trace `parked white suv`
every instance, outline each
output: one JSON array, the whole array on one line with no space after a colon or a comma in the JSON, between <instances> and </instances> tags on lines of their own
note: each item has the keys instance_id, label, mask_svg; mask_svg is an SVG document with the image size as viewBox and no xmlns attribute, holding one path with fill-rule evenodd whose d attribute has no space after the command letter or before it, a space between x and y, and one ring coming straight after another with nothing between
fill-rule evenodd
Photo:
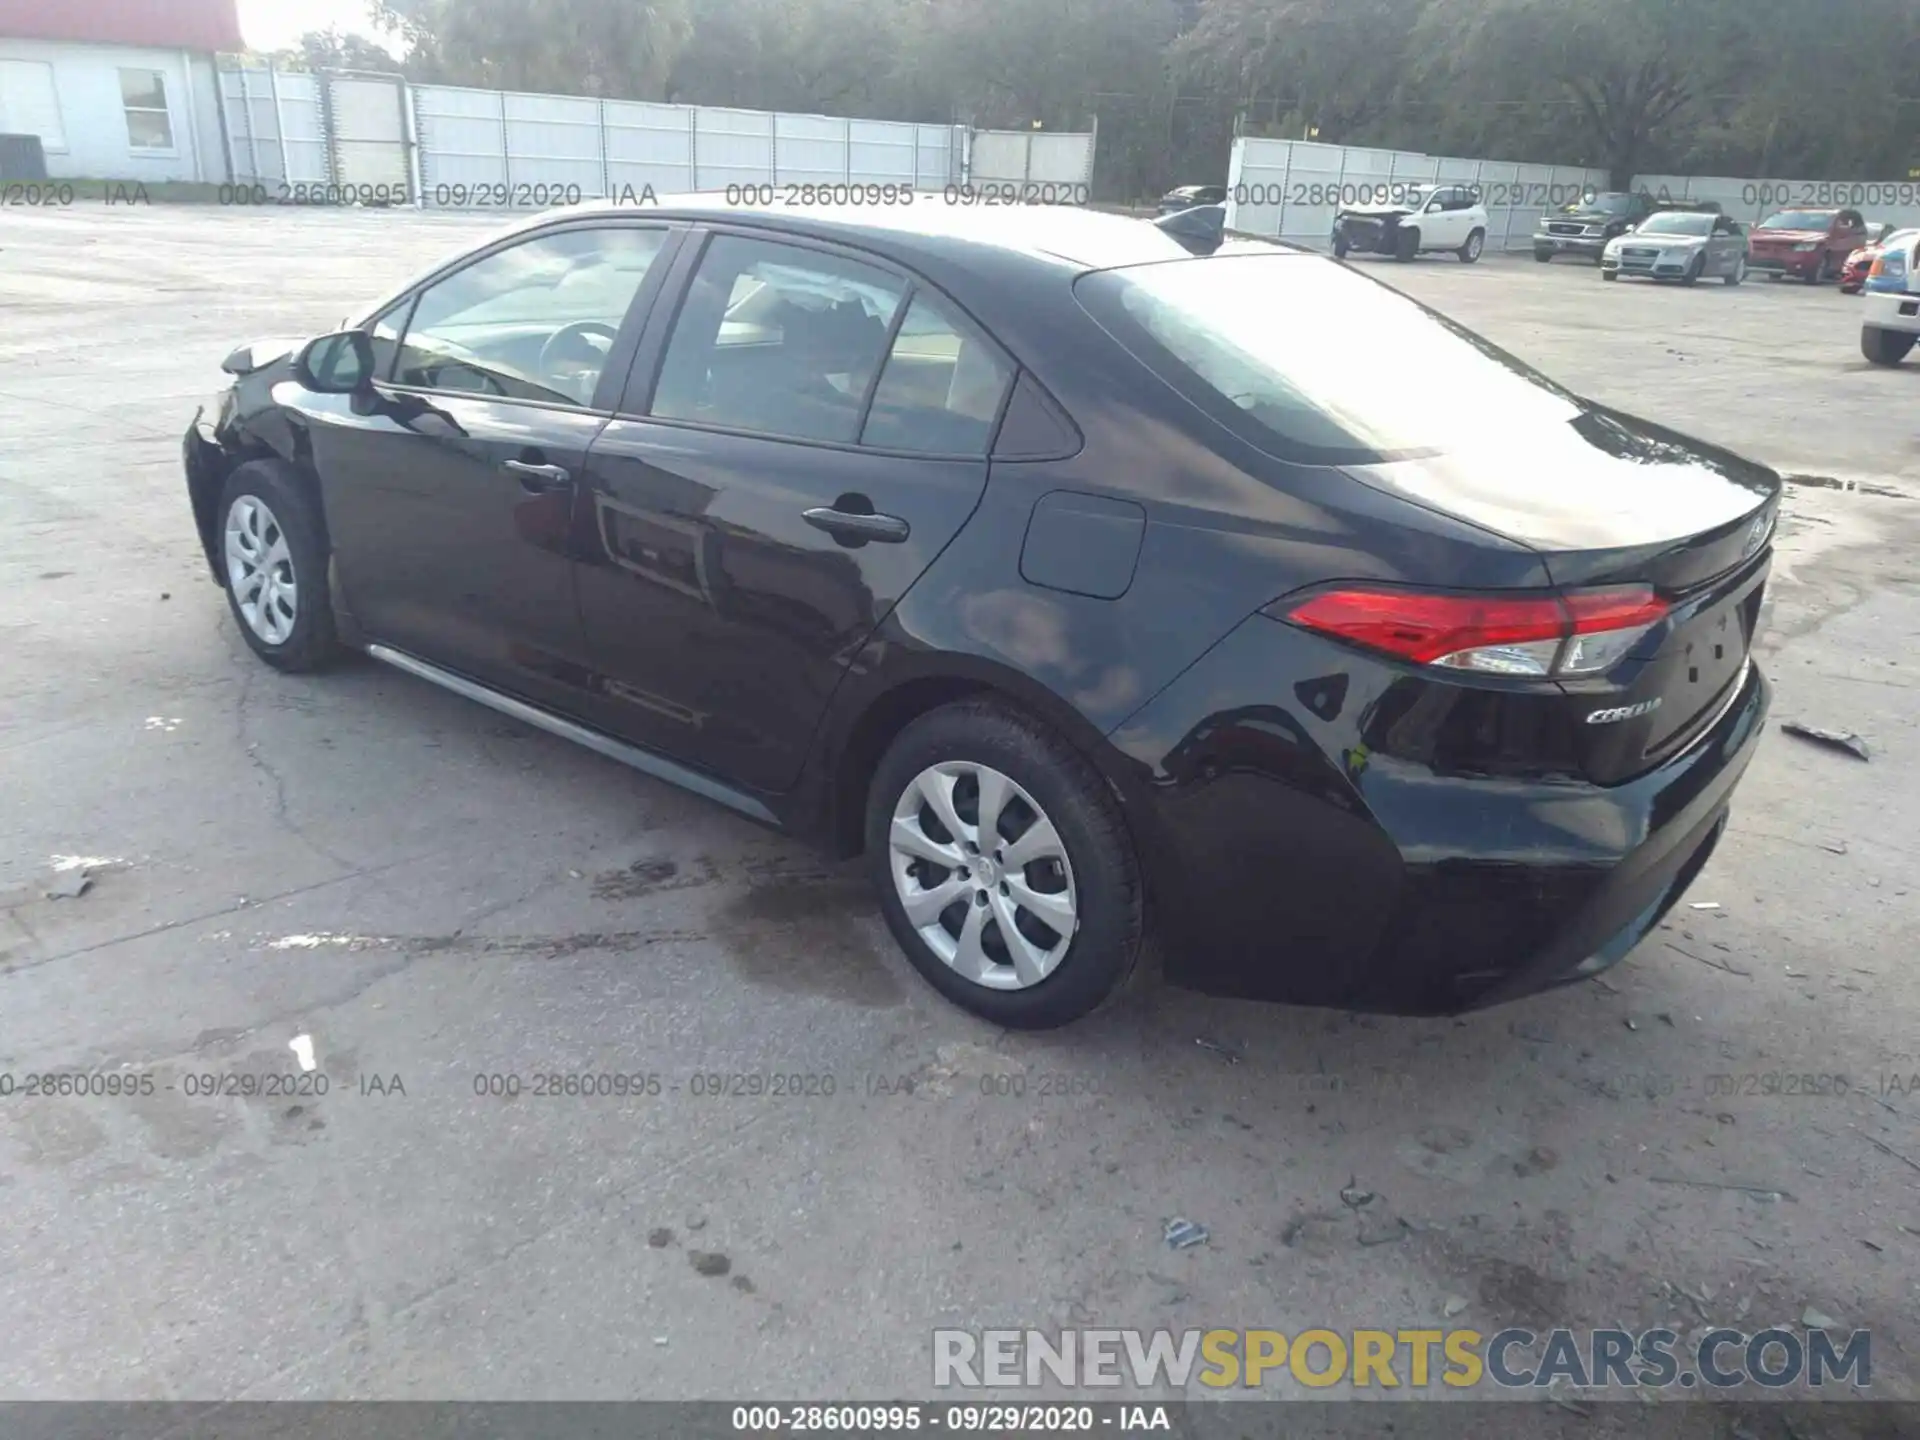
<instances>
[{"instance_id":1,"label":"parked white suv","mask_svg":"<svg viewBox=\"0 0 1920 1440\"><path fill-rule=\"evenodd\" d=\"M1353 251L1388 254L1407 262L1423 251L1453 251L1465 264L1479 260L1484 247L1488 224L1487 213L1475 186L1435 183L1410 187L1402 201L1390 204L1343 207L1336 212L1332 236L1334 255L1341 259Z\"/></svg>"}]
</instances>

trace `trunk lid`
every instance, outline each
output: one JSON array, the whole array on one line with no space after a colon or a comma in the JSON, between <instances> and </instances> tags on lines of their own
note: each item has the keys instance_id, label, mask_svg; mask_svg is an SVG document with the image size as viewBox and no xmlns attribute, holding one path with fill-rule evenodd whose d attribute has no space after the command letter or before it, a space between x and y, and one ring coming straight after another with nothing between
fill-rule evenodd
<instances>
[{"instance_id":1,"label":"trunk lid","mask_svg":"<svg viewBox=\"0 0 1920 1440\"><path fill-rule=\"evenodd\" d=\"M1719 449L1611 411L1589 407L1563 427L1524 426L1483 446L1353 469L1356 477L1535 549L1557 589L1568 591L1617 586L1649 586L1670 609L1627 654L1601 674L1556 681L1567 702L1553 750L1588 780L1609 785L1641 774L1680 750L1711 723L1745 676L1769 564L1781 483L1775 472Z\"/></svg>"}]
</instances>

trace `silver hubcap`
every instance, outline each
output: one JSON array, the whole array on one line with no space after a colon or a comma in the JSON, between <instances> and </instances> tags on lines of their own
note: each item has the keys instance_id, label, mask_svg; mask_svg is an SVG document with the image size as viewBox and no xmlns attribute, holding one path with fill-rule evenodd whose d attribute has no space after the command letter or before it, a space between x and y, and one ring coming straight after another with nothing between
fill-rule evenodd
<instances>
[{"instance_id":1,"label":"silver hubcap","mask_svg":"<svg viewBox=\"0 0 1920 1440\"><path fill-rule=\"evenodd\" d=\"M1012 779L990 767L969 762L941 762L922 771L904 791L895 805L890 835L890 869L903 910L921 938L942 961L965 978L990 989L1013 990L1035 985L1051 974L1066 953L1077 927L1077 902L1071 867L1061 836L1031 796Z\"/></svg>"},{"instance_id":2,"label":"silver hubcap","mask_svg":"<svg viewBox=\"0 0 1920 1440\"><path fill-rule=\"evenodd\" d=\"M1468 241L1468 254L1477 258L1481 252L1483 244L1482 237L1476 235L1470 237Z\"/></svg>"},{"instance_id":3,"label":"silver hubcap","mask_svg":"<svg viewBox=\"0 0 1920 1440\"><path fill-rule=\"evenodd\" d=\"M229 586L239 611L252 632L267 644L281 644L291 635L297 614L296 578L285 534L269 507L255 496L238 496L229 511L225 529L225 548Z\"/></svg>"}]
</instances>

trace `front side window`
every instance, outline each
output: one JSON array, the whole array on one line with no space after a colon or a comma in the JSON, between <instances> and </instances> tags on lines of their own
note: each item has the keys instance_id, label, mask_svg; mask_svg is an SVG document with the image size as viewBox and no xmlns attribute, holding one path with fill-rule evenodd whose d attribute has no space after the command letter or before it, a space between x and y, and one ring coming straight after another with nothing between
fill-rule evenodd
<instances>
[{"instance_id":1,"label":"front side window","mask_svg":"<svg viewBox=\"0 0 1920 1440\"><path fill-rule=\"evenodd\" d=\"M165 77L162 72L143 69L120 69L119 76L130 149L139 150L172 150L174 143L166 94Z\"/></svg>"},{"instance_id":2,"label":"front side window","mask_svg":"<svg viewBox=\"0 0 1920 1440\"><path fill-rule=\"evenodd\" d=\"M1488 436L1572 422L1582 411L1569 395L1497 348L1362 275L1299 255L1274 255L1171 261L1095 273L1079 280L1075 293L1093 316L1154 372L1231 431L1272 453L1314 464L1371 463L1404 455L1484 447Z\"/></svg>"},{"instance_id":3,"label":"front side window","mask_svg":"<svg viewBox=\"0 0 1920 1440\"><path fill-rule=\"evenodd\" d=\"M420 293L392 371L395 383L429 389L583 406L590 404L616 336L665 239L664 229L619 226L568 230L534 237L477 261ZM376 333L376 355L383 349Z\"/></svg>"},{"instance_id":4,"label":"front side window","mask_svg":"<svg viewBox=\"0 0 1920 1440\"><path fill-rule=\"evenodd\" d=\"M650 410L654 417L805 440L851 443L857 439L868 392L888 351L888 336L907 287L895 275L858 261L782 243L719 234L703 256L669 340Z\"/></svg>"},{"instance_id":5,"label":"front side window","mask_svg":"<svg viewBox=\"0 0 1920 1440\"><path fill-rule=\"evenodd\" d=\"M924 292L914 295L886 360L860 440L864 445L929 454L985 456L1013 373L996 349Z\"/></svg>"}]
</instances>

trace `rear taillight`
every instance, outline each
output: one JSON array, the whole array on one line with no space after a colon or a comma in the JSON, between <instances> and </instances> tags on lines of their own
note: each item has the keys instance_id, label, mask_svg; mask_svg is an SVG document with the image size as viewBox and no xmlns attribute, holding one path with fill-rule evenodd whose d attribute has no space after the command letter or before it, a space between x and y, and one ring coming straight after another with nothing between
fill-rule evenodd
<instances>
[{"instance_id":1,"label":"rear taillight","mask_svg":"<svg viewBox=\"0 0 1920 1440\"><path fill-rule=\"evenodd\" d=\"M1561 597L1433 594L1383 588L1353 587L1324 591L1278 611L1288 622L1417 664L1497 675L1547 677L1590 675L1607 669L1623 657L1667 614L1668 605L1644 585L1576 591Z\"/></svg>"}]
</instances>

